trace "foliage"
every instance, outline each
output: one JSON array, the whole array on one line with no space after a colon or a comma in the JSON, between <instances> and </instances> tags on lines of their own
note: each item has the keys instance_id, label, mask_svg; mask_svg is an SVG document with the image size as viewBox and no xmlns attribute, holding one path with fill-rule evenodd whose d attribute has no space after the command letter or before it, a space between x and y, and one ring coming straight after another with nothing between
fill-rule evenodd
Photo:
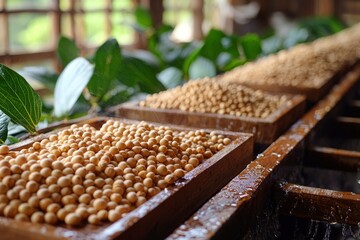
<instances>
[{"instance_id":1,"label":"foliage","mask_svg":"<svg viewBox=\"0 0 360 240\"><path fill-rule=\"evenodd\" d=\"M85 88L90 80L90 79L93 74L94 68L85 58L79 57L70 62L65 68L59 77L56 84L54 92L54 113L55 117L60 117L64 116L69 113Z\"/></svg>"},{"instance_id":2,"label":"foliage","mask_svg":"<svg viewBox=\"0 0 360 240\"><path fill-rule=\"evenodd\" d=\"M13 135L25 129L32 133L36 131L36 125L41 121L45 123L66 118L70 119L86 115L90 112L99 111L145 94L150 94L178 86L191 79L212 76L225 72L261 57L295 45L337 32L345 27L342 23L332 18L320 18L300 20L298 24L286 37L280 37L275 34L271 34L263 38L255 34L249 34L242 36L229 35L217 29L211 29L202 41L187 43L175 42L171 40L172 26L163 26L156 29L152 27L153 24L149 12L142 8L137 8L134 15L137 21L136 30L144 33L147 38L148 51L139 51L131 52L123 50L115 39L109 39L96 49L94 56L80 57L80 52L74 41L62 36L58 42L57 56L63 70L60 74L39 68L25 68L22 73L38 80L54 94L53 104L41 99L20 75L5 66L0 65L0 97L0 142L12 143L18 140L6 134ZM21 124L23 128L13 123Z\"/></svg>"},{"instance_id":3,"label":"foliage","mask_svg":"<svg viewBox=\"0 0 360 240\"><path fill-rule=\"evenodd\" d=\"M31 87L24 78L14 71L4 65L0 64L0 109L4 114L2 114L2 120L8 123L8 119L3 115L5 114L10 117L13 121L21 125L28 131L33 134L36 130L36 126L40 119L41 115L42 103L40 97ZM3 131L3 136L1 136L1 140L7 137L4 137L6 132Z\"/></svg>"}]
</instances>

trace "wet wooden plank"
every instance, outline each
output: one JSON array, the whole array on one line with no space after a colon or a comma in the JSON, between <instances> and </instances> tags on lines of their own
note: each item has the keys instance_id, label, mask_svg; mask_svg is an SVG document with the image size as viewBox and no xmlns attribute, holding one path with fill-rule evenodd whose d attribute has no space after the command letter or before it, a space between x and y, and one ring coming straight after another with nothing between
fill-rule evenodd
<instances>
[{"instance_id":1,"label":"wet wooden plank","mask_svg":"<svg viewBox=\"0 0 360 240\"><path fill-rule=\"evenodd\" d=\"M305 159L305 163L307 166L311 166L325 168L340 170L356 172L360 166L360 152L334 148L328 147L316 146L309 150L308 156L306 161Z\"/></svg>"},{"instance_id":2,"label":"wet wooden plank","mask_svg":"<svg viewBox=\"0 0 360 240\"><path fill-rule=\"evenodd\" d=\"M282 167L297 160L301 160L305 151L306 141L310 138L311 134L320 124L324 123L337 107L342 104L344 98L354 87L357 83L360 76L360 65L344 77L340 83L333 88L329 95L322 100L317 104L298 121L283 135L271 145L251 163L238 175L197 211L183 224L172 233L167 239L238 239L244 236L249 228L255 221L256 216L261 212L265 203L271 195L272 187L276 179L283 176Z\"/></svg>"},{"instance_id":3,"label":"wet wooden plank","mask_svg":"<svg viewBox=\"0 0 360 240\"><path fill-rule=\"evenodd\" d=\"M252 133L256 143L265 144L270 144L280 136L293 123L305 112L305 99L302 95L289 96L288 97L288 104L281 105L280 109L268 117L263 119L246 117L238 117L230 115L226 115L206 113L194 113L173 109L154 109L145 107L141 107L136 103L126 103L112 109L111 111L115 111L116 116L118 116L130 119L143 120L155 122L176 124L186 126L232 131Z\"/></svg>"},{"instance_id":4,"label":"wet wooden plank","mask_svg":"<svg viewBox=\"0 0 360 240\"><path fill-rule=\"evenodd\" d=\"M360 119L358 118L348 117L340 116L335 119L334 123L333 127L334 126L333 130L335 130L337 134L346 137L358 137L360 134Z\"/></svg>"},{"instance_id":5,"label":"wet wooden plank","mask_svg":"<svg viewBox=\"0 0 360 240\"><path fill-rule=\"evenodd\" d=\"M83 239L141 239L148 238L152 239L164 237L186 219L200 206L210 197L241 171L251 161L253 153L253 139L250 134L238 133L223 131L214 131L232 139L232 143L188 173L183 177L136 209L131 212L123 218L114 223L100 226L87 225L81 228L69 228L63 225L57 227L44 224L37 224L20 222L2 217L0 217L0 223L1 239L66 239L70 238ZM30 145L33 141L43 139L54 132L48 132L26 140L10 148L13 150L21 149ZM77 124L79 125L87 123L98 128L109 118L102 117L83 120ZM194 128L187 128L176 126L166 125L178 130L194 130ZM121 120L126 123L133 123L137 121Z\"/></svg>"},{"instance_id":6,"label":"wet wooden plank","mask_svg":"<svg viewBox=\"0 0 360 240\"><path fill-rule=\"evenodd\" d=\"M288 183L284 183L279 186L278 191L279 197L281 200L279 209L282 214L312 219L329 222L333 222L352 225L357 225L360 221L360 194L356 194L352 192L344 192L318 188L310 187Z\"/></svg>"}]
</instances>

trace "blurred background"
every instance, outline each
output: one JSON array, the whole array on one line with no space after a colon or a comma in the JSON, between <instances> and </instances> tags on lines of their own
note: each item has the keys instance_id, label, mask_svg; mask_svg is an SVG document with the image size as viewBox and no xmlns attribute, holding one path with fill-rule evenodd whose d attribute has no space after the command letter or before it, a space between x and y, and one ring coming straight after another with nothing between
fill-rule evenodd
<instances>
[{"instance_id":1,"label":"blurred background","mask_svg":"<svg viewBox=\"0 0 360 240\"><path fill-rule=\"evenodd\" d=\"M73 39L83 54L88 54L110 37L114 37L124 49L147 49L146 33L137 27L135 9L141 6L148 10L151 15L153 28L164 25L170 25L174 27L171 37L173 41L187 42L195 40L201 40L211 28L221 29L224 33L241 35L250 32L266 35L271 31L284 31L297 19L313 16L334 16L349 25L360 21L360 0L258 0L254 1L242 0L120 0L0 0L0 62L11 66L17 69L27 65L42 65L51 68L57 65L56 50L58 38L62 35Z\"/></svg>"}]
</instances>

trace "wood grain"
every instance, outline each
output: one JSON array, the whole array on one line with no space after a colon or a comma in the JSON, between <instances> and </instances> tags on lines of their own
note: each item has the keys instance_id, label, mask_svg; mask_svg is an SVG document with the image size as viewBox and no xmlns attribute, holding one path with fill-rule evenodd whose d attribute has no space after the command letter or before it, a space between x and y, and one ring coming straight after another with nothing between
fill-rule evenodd
<instances>
[{"instance_id":1,"label":"wood grain","mask_svg":"<svg viewBox=\"0 0 360 240\"><path fill-rule=\"evenodd\" d=\"M189 216L210 197L243 169L251 161L253 154L253 137L249 134L220 131L216 132L232 139L232 143L188 173L182 178L176 181L174 185L167 188L117 222L100 226L87 225L77 229L71 228L64 226L52 226L44 224L36 224L20 222L2 217L0 217L0 223L1 239L66 239L70 238L83 239L128 239L161 238L170 232ZM12 147L11 150L17 150L30 146L33 141L43 139L55 132L61 130L59 129L26 140ZM99 128L107 119L117 119L115 118L100 117L98 118L92 118L76 123L79 125L87 123ZM177 130L194 130L194 128L185 128L168 125ZM137 121L120 120L127 123L133 123Z\"/></svg>"},{"instance_id":2,"label":"wood grain","mask_svg":"<svg viewBox=\"0 0 360 240\"><path fill-rule=\"evenodd\" d=\"M344 192L304 186L288 183L284 183L279 186L278 193L280 195L281 201L279 210L282 214L295 216L304 218L308 218L328 222L333 222L352 225L357 225L360 221L360 194L356 194L351 192Z\"/></svg>"},{"instance_id":3,"label":"wood grain","mask_svg":"<svg viewBox=\"0 0 360 240\"><path fill-rule=\"evenodd\" d=\"M284 172L284 166L302 161L304 156L306 145L315 129L326 122L343 102L351 91L354 91L360 77L360 66L357 66L354 70L345 75L339 84L335 86L329 94L312 108L285 133L253 161L237 176L223 188L185 222L170 235L167 239L177 239L181 238L190 239L240 239L245 235L250 226L254 224L257 215L262 212L266 202L269 201L272 191L272 187L278 178L284 177L287 172ZM324 218L324 216L319 215L318 218Z\"/></svg>"},{"instance_id":4,"label":"wood grain","mask_svg":"<svg viewBox=\"0 0 360 240\"><path fill-rule=\"evenodd\" d=\"M116 116L132 119L172 124L195 127L250 133L254 134L255 143L265 144L269 144L276 140L283 132L305 112L305 99L303 96L299 95L292 96L288 95L288 103L281 106L278 110L268 117L263 119L246 117L238 117L230 115L226 115L207 113L197 113L187 112L175 109L154 109L146 107L141 107L136 103L132 102L123 104L113 108L109 111L114 111Z\"/></svg>"}]
</instances>

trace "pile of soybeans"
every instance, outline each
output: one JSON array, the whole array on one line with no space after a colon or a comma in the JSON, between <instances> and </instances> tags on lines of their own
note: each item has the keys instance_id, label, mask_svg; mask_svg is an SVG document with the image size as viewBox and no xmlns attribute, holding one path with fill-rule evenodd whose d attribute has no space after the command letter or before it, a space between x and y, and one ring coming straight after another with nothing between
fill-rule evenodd
<instances>
[{"instance_id":1,"label":"pile of soybeans","mask_svg":"<svg viewBox=\"0 0 360 240\"><path fill-rule=\"evenodd\" d=\"M227 114L235 116L262 118L267 117L279 109L279 107L287 101L287 96L271 95L259 90L255 90L238 84L225 82L215 78L203 78L205 79L193 80L181 86L162 92L148 96L145 100L140 102L139 105L145 107L167 109L179 109L183 111L205 113Z\"/></svg>"},{"instance_id":2,"label":"pile of soybeans","mask_svg":"<svg viewBox=\"0 0 360 240\"><path fill-rule=\"evenodd\" d=\"M360 23L354 26L331 36L318 39L311 43L298 45L288 50L283 50L278 53L247 64L230 71L219 77L219 81L228 81L252 85L253 84L273 85L299 87L318 88L324 84L337 73L360 59Z\"/></svg>"},{"instance_id":3,"label":"pile of soybeans","mask_svg":"<svg viewBox=\"0 0 360 240\"><path fill-rule=\"evenodd\" d=\"M18 151L9 151L8 146L0 146L0 215L22 221L30 221L34 223L46 223L54 225L63 222L71 226L79 226L86 223L97 224L108 221L113 222L123 217L130 211L144 203L150 198L215 154L231 142L229 138L219 135L202 131L180 131L162 126L154 126L144 122L133 124L127 124L113 120L109 120L98 130L87 124L80 126L74 125L38 142L34 142L31 146Z\"/></svg>"}]
</instances>

